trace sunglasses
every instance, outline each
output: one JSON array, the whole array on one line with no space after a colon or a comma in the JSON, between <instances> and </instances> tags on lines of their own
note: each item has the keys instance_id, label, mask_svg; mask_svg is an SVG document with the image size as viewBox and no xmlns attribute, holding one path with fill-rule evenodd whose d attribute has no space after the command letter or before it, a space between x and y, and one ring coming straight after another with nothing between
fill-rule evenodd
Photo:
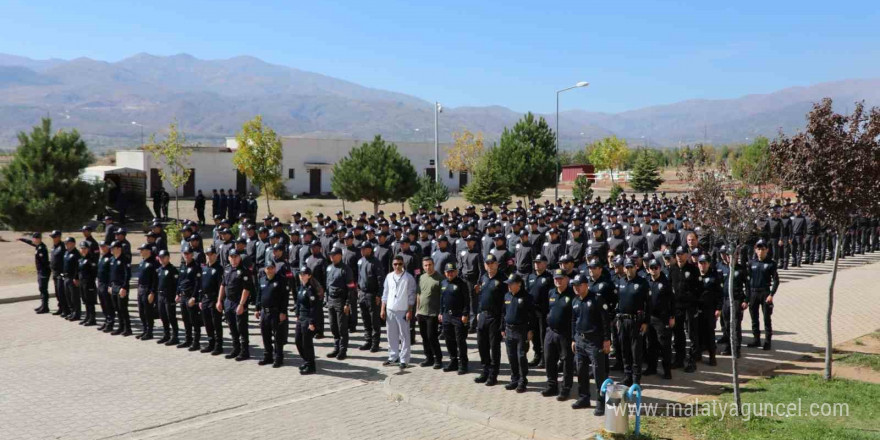
<instances>
[{"instance_id":1,"label":"sunglasses","mask_svg":"<svg viewBox=\"0 0 880 440\"><path fill-rule=\"evenodd\" d=\"M400 263L393 263L392 266L396 266L395 267L403 265Z\"/></svg>"}]
</instances>

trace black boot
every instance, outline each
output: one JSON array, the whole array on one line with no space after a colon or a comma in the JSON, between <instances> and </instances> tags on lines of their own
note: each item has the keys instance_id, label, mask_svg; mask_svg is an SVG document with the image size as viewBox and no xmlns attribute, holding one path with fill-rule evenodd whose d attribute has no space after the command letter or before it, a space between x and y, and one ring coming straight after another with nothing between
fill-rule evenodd
<instances>
[{"instance_id":1,"label":"black boot","mask_svg":"<svg viewBox=\"0 0 880 440\"><path fill-rule=\"evenodd\" d=\"M749 343L747 346L747 347L754 348L761 347L761 341L759 337L758 338L754 338L753 342Z\"/></svg>"},{"instance_id":2,"label":"black boot","mask_svg":"<svg viewBox=\"0 0 880 440\"><path fill-rule=\"evenodd\" d=\"M541 395L545 397L550 397L555 396L559 394L558 389L558 387L554 386L548 386L541 391Z\"/></svg>"},{"instance_id":3,"label":"black boot","mask_svg":"<svg viewBox=\"0 0 880 440\"><path fill-rule=\"evenodd\" d=\"M238 357L241 352L241 348L239 344L240 343L234 343L233 346L232 351L224 356L227 359L233 359L237 357Z\"/></svg>"},{"instance_id":4,"label":"black boot","mask_svg":"<svg viewBox=\"0 0 880 440\"><path fill-rule=\"evenodd\" d=\"M711 366L716 366L717 364L716 356L715 352L710 352L709 356L709 360L708 365Z\"/></svg>"},{"instance_id":5,"label":"black boot","mask_svg":"<svg viewBox=\"0 0 880 440\"><path fill-rule=\"evenodd\" d=\"M274 362L274 359L272 355L267 353L268 354L264 354L263 359L258 362L258 365L262 366L265 365L270 364Z\"/></svg>"},{"instance_id":6,"label":"black boot","mask_svg":"<svg viewBox=\"0 0 880 440\"><path fill-rule=\"evenodd\" d=\"M244 343L240 353L235 358L236 361L243 361L249 359L250 359L249 350L249 346L245 344Z\"/></svg>"},{"instance_id":7,"label":"black boot","mask_svg":"<svg viewBox=\"0 0 880 440\"><path fill-rule=\"evenodd\" d=\"M450 372L458 370L459 364L457 359L453 360L442 369L443 372Z\"/></svg>"},{"instance_id":8,"label":"black boot","mask_svg":"<svg viewBox=\"0 0 880 440\"><path fill-rule=\"evenodd\" d=\"M115 321L113 320L109 320L106 324L105 328L102 331L105 333L111 333L113 330L115 323Z\"/></svg>"},{"instance_id":9,"label":"black boot","mask_svg":"<svg viewBox=\"0 0 880 440\"><path fill-rule=\"evenodd\" d=\"M176 334L175 334L164 344L167 346L177 346L180 342L180 341Z\"/></svg>"},{"instance_id":10,"label":"black boot","mask_svg":"<svg viewBox=\"0 0 880 440\"><path fill-rule=\"evenodd\" d=\"M184 341L176 345L176 348L187 348L191 346L192 346L192 344L193 340L191 335L187 335Z\"/></svg>"},{"instance_id":11,"label":"black boot","mask_svg":"<svg viewBox=\"0 0 880 440\"><path fill-rule=\"evenodd\" d=\"M328 358L336 358L340 352L340 345L338 341L334 346L334 349L329 353L327 355Z\"/></svg>"},{"instance_id":12,"label":"black boot","mask_svg":"<svg viewBox=\"0 0 880 440\"><path fill-rule=\"evenodd\" d=\"M488 373L484 370L478 377L474 378L474 382L477 383L486 383L488 379Z\"/></svg>"},{"instance_id":13,"label":"black boot","mask_svg":"<svg viewBox=\"0 0 880 440\"><path fill-rule=\"evenodd\" d=\"M112 335L119 335L123 333L125 331L124 326L122 322L121 321L117 329L109 333Z\"/></svg>"},{"instance_id":14,"label":"black boot","mask_svg":"<svg viewBox=\"0 0 880 440\"><path fill-rule=\"evenodd\" d=\"M132 331L130 322L126 322L122 336L126 337L132 335Z\"/></svg>"},{"instance_id":15,"label":"black boot","mask_svg":"<svg viewBox=\"0 0 880 440\"><path fill-rule=\"evenodd\" d=\"M341 348L336 358L338 360L345 360L347 356L347 349L345 348Z\"/></svg>"},{"instance_id":16,"label":"black boot","mask_svg":"<svg viewBox=\"0 0 880 440\"><path fill-rule=\"evenodd\" d=\"M94 315L94 314L89 313L86 318L84 322L83 326L93 326L97 325L96 323L96 319Z\"/></svg>"},{"instance_id":17,"label":"black boot","mask_svg":"<svg viewBox=\"0 0 880 440\"><path fill-rule=\"evenodd\" d=\"M144 341L153 339L153 327L148 325L141 339L141 340L145 340Z\"/></svg>"},{"instance_id":18,"label":"black boot","mask_svg":"<svg viewBox=\"0 0 880 440\"><path fill-rule=\"evenodd\" d=\"M107 327L108 323L108 322L106 319L97 329L98 331L102 331Z\"/></svg>"},{"instance_id":19,"label":"black boot","mask_svg":"<svg viewBox=\"0 0 880 440\"><path fill-rule=\"evenodd\" d=\"M211 355L214 356L221 355L223 352L223 346L222 341L217 341L215 345L213 350L211 351Z\"/></svg>"},{"instance_id":20,"label":"black boot","mask_svg":"<svg viewBox=\"0 0 880 440\"><path fill-rule=\"evenodd\" d=\"M158 344L163 344L167 343L170 339L170 334L166 332L164 332L162 337L155 342Z\"/></svg>"},{"instance_id":21,"label":"black boot","mask_svg":"<svg viewBox=\"0 0 880 440\"><path fill-rule=\"evenodd\" d=\"M202 353L208 353L212 352L215 348L216 343L212 340L210 340L208 344L199 351Z\"/></svg>"},{"instance_id":22,"label":"black boot","mask_svg":"<svg viewBox=\"0 0 880 440\"><path fill-rule=\"evenodd\" d=\"M277 357L276 355L272 366L274 368L280 368L283 364L283 357L279 355Z\"/></svg>"},{"instance_id":23,"label":"black boot","mask_svg":"<svg viewBox=\"0 0 880 440\"><path fill-rule=\"evenodd\" d=\"M364 344L359 347L359 350L364 351L370 350L371 349L373 345L372 341L367 340Z\"/></svg>"},{"instance_id":24,"label":"black boot","mask_svg":"<svg viewBox=\"0 0 880 440\"><path fill-rule=\"evenodd\" d=\"M188 351L198 351L201 349L200 338L200 332L196 331L194 334L192 342L189 347Z\"/></svg>"}]
</instances>

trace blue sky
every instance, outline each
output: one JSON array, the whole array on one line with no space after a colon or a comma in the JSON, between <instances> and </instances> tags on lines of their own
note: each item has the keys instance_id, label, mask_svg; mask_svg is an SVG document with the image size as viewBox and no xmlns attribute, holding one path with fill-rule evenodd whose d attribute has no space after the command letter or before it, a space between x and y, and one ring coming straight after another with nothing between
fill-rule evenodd
<instances>
[{"instance_id":1,"label":"blue sky","mask_svg":"<svg viewBox=\"0 0 880 440\"><path fill-rule=\"evenodd\" d=\"M140 52L164 55L187 53L206 60L247 54L271 62L329 75L372 87L402 92L450 106L502 105L518 111L551 112L555 107L555 91L581 80L592 82L588 89L564 93L562 108L614 112L694 98L728 98L826 81L880 76L880 8L876 0L801 1L777 0L724 2L714 1L630 1L624 2L546 1L300 1L116 1L0 0L0 52L38 58L72 58L83 56L112 62Z\"/></svg>"}]
</instances>

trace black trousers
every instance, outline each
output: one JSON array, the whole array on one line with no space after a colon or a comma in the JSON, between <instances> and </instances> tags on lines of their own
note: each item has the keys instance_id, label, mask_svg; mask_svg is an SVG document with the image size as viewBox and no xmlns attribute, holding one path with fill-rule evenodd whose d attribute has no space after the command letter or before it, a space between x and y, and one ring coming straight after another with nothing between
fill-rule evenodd
<instances>
[{"instance_id":1,"label":"black trousers","mask_svg":"<svg viewBox=\"0 0 880 440\"><path fill-rule=\"evenodd\" d=\"M205 213L204 209L199 209L201 210L197 210L197 215L200 226L205 224Z\"/></svg>"},{"instance_id":2,"label":"black trousers","mask_svg":"<svg viewBox=\"0 0 880 440\"><path fill-rule=\"evenodd\" d=\"M729 302L725 299L722 306L722 337L723 341L721 345L723 349L730 349L735 356L739 351L742 338L742 328L743 310L740 306L741 303L736 304L736 323L734 331L735 337L735 342L732 348L730 344L730 327L729 323L730 319L730 311Z\"/></svg>"},{"instance_id":3,"label":"black trousers","mask_svg":"<svg viewBox=\"0 0 880 440\"><path fill-rule=\"evenodd\" d=\"M209 345L214 346L219 343L222 344L223 336L222 324L223 318L223 314L216 310L216 301L201 302L201 312L206 334L209 340Z\"/></svg>"},{"instance_id":4,"label":"black trousers","mask_svg":"<svg viewBox=\"0 0 880 440\"><path fill-rule=\"evenodd\" d=\"M698 321L700 346L698 354L698 357L701 356L703 351L707 351L711 354L716 354L716 348L715 332L716 320L714 306L709 305L707 306L702 306Z\"/></svg>"},{"instance_id":5,"label":"black trousers","mask_svg":"<svg viewBox=\"0 0 880 440\"><path fill-rule=\"evenodd\" d=\"M111 297L108 284L100 281L97 282L97 293L100 305L106 322L112 323L115 321L116 313L115 306Z\"/></svg>"},{"instance_id":6,"label":"black trousers","mask_svg":"<svg viewBox=\"0 0 880 440\"><path fill-rule=\"evenodd\" d=\"M280 321L280 315L287 312L286 310L273 308L263 308L261 312L260 321L260 328L265 354L279 359L283 357L283 346L287 343L288 333L288 320Z\"/></svg>"},{"instance_id":7,"label":"black trousers","mask_svg":"<svg viewBox=\"0 0 880 440\"><path fill-rule=\"evenodd\" d=\"M178 338L178 325L176 313L176 304L173 296L165 296L160 293L158 301L158 309L163 328L164 335L170 338Z\"/></svg>"},{"instance_id":8,"label":"black trousers","mask_svg":"<svg viewBox=\"0 0 880 440\"><path fill-rule=\"evenodd\" d=\"M375 345L378 345L381 337L381 296L371 293L361 291L359 294L359 306L361 313L364 329L364 334L365 340L370 341ZM379 305L375 304L378 297L379 299Z\"/></svg>"},{"instance_id":9,"label":"black trousers","mask_svg":"<svg viewBox=\"0 0 880 440\"><path fill-rule=\"evenodd\" d=\"M144 332L148 332L152 331L156 315L157 315L156 305L157 299L154 294L154 301L151 305L149 302L149 292L146 286L138 286L137 300L139 317L144 327Z\"/></svg>"},{"instance_id":10,"label":"black trousers","mask_svg":"<svg viewBox=\"0 0 880 440\"><path fill-rule=\"evenodd\" d=\"M639 383L641 376L642 357L643 351L643 336L640 332L640 328L641 322L631 318L626 318L618 317L618 332L620 340L624 374L624 378L632 378L634 382Z\"/></svg>"},{"instance_id":11,"label":"black trousers","mask_svg":"<svg viewBox=\"0 0 880 440\"><path fill-rule=\"evenodd\" d=\"M48 309L49 294L48 289L49 280L51 276L50 273L41 273L37 276L39 295L40 293L41 307L45 309Z\"/></svg>"},{"instance_id":12,"label":"black trousers","mask_svg":"<svg viewBox=\"0 0 880 440\"><path fill-rule=\"evenodd\" d=\"M793 236L791 245L792 261L792 266L796 267L801 265L803 258L805 240L803 236Z\"/></svg>"},{"instance_id":13,"label":"black trousers","mask_svg":"<svg viewBox=\"0 0 880 440\"><path fill-rule=\"evenodd\" d=\"M533 318L533 324L531 330L533 331L534 343L534 353L537 358L544 358L544 343L547 330L546 323L546 313L537 309Z\"/></svg>"},{"instance_id":14,"label":"black trousers","mask_svg":"<svg viewBox=\"0 0 880 440\"><path fill-rule=\"evenodd\" d=\"M81 315L82 307L82 303L80 299L80 288L74 284L74 279L65 277L64 280L64 291L66 295L66 299L70 312L74 313L77 317Z\"/></svg>"},{"instance_id":15,"label":"black trousers","mask_svg":"<svg viewBox=\"0 0 880 440\"><path fill-rule=\"evenodd\" d=\"M470 308L469 325L470 329L476 330L478 320L477 318L479 307L479 294L474 291L477 282L472 282L465 279L466 284L468 289L468 293L470 300Z\"/></svg>"},{"instance_id":16,"label":"black trousers","mask_svg":"<svg viewBox=\"0 0 880 440\"><path fill-rule=\"evenodd\" d=\"M675 308L674 315L676 324L672 329L672 333L674 353L674 363L683 364L686 357L686 346L687 342L686 329L686 321L687 313L685 308Z\"/></svg>"},{"instance_id":17,"label":"black trousers","mask_svg":"<svg viewBox=\"0 0 880 440\"><path fill-rule=\"evenodd\" d=\"M198 308L198 304L196 301L192 306L188 306L189 296L184 294L180 294L179 309L180 307L180 314L184 324L186 341L191 341L195 338L200 337L201 329L201 314Z\"/></svg>"},{"instance_id":18,"label":"black trousers","mask_svg":"<svg viewBox=\"0 0 880 440\"><path fill-rule=\"evenodd\" d=\"M248 327L248 308L245 304L243 313L237 315L236 310L239 305L238 301L231 301L226 298L224 305L224 313L227 324L229 328L229 332L233 343L233 347L241 347L243 351L248 349L249 340Z\"/></svg>"},{"instance_id":19,"label":"black trousers","mask_svg":"<svg viewBox=\"0 0 880 440\"><path fill-rule=\"evenodd\" d=\"M578 392L579 399L590 399L590 371L592 371L597 391L597 396L601 396L601 385L607 379L606 366L606 357L602 350L602 341L595 339L587 338L580 334L576 338L577 368L578 380L579 383ZM598 407L604 407L604 401L601 397L598 397Z\"/></svg>"},{"instance_id":20,"label":"black trousers","mask_svg":"<svg viewBox=\"0 0 880 440\"><path fill-rule=\"evenodd\" d=\"M467 343L467 338L468 330L466 326L462 321L462 317L445 314L443 317L443 326L444 338L451 363L459 362L459 370L465 370L468 364Z\"/></svg>"},{"instance_id":21,"label":"black trousers","mask_svg":"<svg viewBox=\"0 0 880 440\"><path fill-rule=\"evenodd\" d=\"M655 371L657 367L658 355L661 359L661 361L664 372L670 372L672 363L671 340L671 330L668 326L668 319L652 316L647 331L646 341L647 345L646 355L647 367L647 371Z\"/></svg>"},{"instance_id":22,"label":"black trousers","mask_svg":"<svg viewBox=\"0 0 880 440\"><path fill-rule=\"evenodd\" d=\"M765 331L766 341L771 341L772 337L772 318L773 304L767 304L766 299L769 294L767 290L752 291L749 303L749 310L751 321L753 338L760 341L760 332L759 311L763 315L763 319Z\"/></svg>"},{"instance_id":23,"label":"black trousers","mask_svg":"<svg viewBox=\"0 0 880 440\"><path fill-rule=\"evenodd\" d=\"M296 324L295 343L299 354L303 359L305 365L315 367L315 361L314 340L315 332L308 328L312 321L304 319L299 319Z\"/></svg>"},{"instance_id":24,"label":"black trousers","mask_svg":"<svg viewBox=\"0 0 880 440\"><path fill-rule=\"evenodd\" d=\"M511 371L511 383L516 383L523 387L528 381L528 371L529 369L527 357L528 345L528 333L530 329L528 325L505 325L505 343Z\"/></svg>"},{"instance_id":25,"label":"black trousers","mask_svg":"<svg viewBox=\"0 0 880 440\"><path fill-rule=\"evenodd\" d=\"M442 362L442 353L439 338L439 322L437 316L417 315L417 321L422 341L425 356L428 361Z\"/></svg>"},{"instance_id":26,"label":"black trousers","mask_svg":"<svg viewBox=\"0 0 880 440\"><path fill-rule=\"evenodd\" d=\"M57 276L53 276L53 280L56 299L59 311L60 309L63 315L69 314L70 310L64 290L65 283L63 278L59 275L55 275Z\"/></svg>"},{"instance_id":27,"label":"black trousers","mask_svg":"<svg viewBox=\"0 0 880 440\"><path fill-rule=\"evenodd\" d=\"M79 288L82 301L85 306L87 316L94 317L95 313L95 306L97 302L97 288L94 282L87 282L80 280L80 284Z\"/></svg>"},{"instance_id":28,"label":"black trousers","mask_svg":"<svg viewBox=\"0 0 880 440\"><path fill-rule=\"evenodd\" d=\"M562 359L563 363L563 377L562 392L570 390L573 384L574 356L571 346L571 335L548 328L545 333L543 348L543 353L545 357L545 364L547 380L547 386L553 388L558 387L558 374L559 360ZM605 357L603 353L603 374L605 374L604 365ZM536 349L539 344L536 343Z\"/></svg>"},{"instance_id":29,"label":"black trousers","mask_svg":"<svg viewBox=\"0 0 880 440\"><path fill-rule=\"evenodd\" d=\"M131 328L131 321L128 306L130 294L126 286L127 291L125 297L120 296L121 286L111 284L111 298L118 316L120 325L124 328Z\"/></svg>"},{"instance_id":30,"label":"black trousers","mask_svg":"<svg viewBox=\"0 0 880 440\"><path fill-rule=\"evenodd\" d=\"M334 344L337 349L347 349L349 340L349 318L348 314L344 313L344 308L345 304L342 299L336 299L330 298L328 302L328 309L330 321L331 332L334 338Z\"/></svg>"},{"instance_id":31,"label":"black trousers","mask_svg":"<svg viewBox=\"0 0 880 440\"><path fill-rule=\"evenodd\" d=\"M497 379L499 371L501 350L500 344L501 340L501 318L482 312L479 317L479 322L477 328L477 339L482 371L486 375Z\"/></svg>"}]
</instances>

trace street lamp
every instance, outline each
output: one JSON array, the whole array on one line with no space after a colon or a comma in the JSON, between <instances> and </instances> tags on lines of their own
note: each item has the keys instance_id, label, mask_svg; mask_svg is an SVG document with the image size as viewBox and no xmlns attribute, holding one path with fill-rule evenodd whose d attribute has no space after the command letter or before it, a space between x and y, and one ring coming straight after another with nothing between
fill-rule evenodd
<instances>
[{"instance_id":1,"label":"street lamp","mask_svg":"<svg viewBox=\"0 0 880 440\"><path fill-rule=\"evenodd\" d=\"M434 139L435 173L435 180L438 184L440 181L440 175L439 152L438 129L439 117L439 113L442 113L442 106L439 102L435 102L434 111L435 109L434 128Z\"/></svg>"},{"instance_id":2,"label":"street lamp","mask_svg":"<svg viewBox=\"0 0 880 440\"><path fill-rule=\"evenodd\" d=\"M578 88L589 86L589 82L582 81L577 83L573 86L560 90L556 91L556 163L557 165L556 182L554 195L554 199L558 199L558 194L559 176L561 171L560 166L558 153L559 143L559 97L560 93L573 89Z\"/></svg>"},{"instance_id":3,"label":"street lamp","mask_svg":"<svg viewBox=\"0 0 880 440\"><path fill-rule=\"evenodd\" d=\"M144 145L144 134L143 130L144 126L143 125L136 122L137 121L132 121L131 124L140 127L141 135L141 145L142 149Z\"/></svg>"}]
</instances>

